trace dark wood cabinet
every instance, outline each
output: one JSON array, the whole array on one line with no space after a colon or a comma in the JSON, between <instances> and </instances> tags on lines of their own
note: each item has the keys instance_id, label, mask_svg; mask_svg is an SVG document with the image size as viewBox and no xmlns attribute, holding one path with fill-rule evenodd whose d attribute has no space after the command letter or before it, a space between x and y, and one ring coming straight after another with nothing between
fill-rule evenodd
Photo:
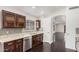
<instances>
[{"instance_id":1,"label":"dark wood cabinet","mask_svg":"<svg viewBox=\"0 0 79 59\"><path fill-rule=\"evenodd\" d=\"M16 52L23 52L23 39L18 39L20 40L16 40Z\"/></svg>"},{"instance_id":2,"label":"dark wood cabinet","mask_svg":"<svg viewBox=\"0 0 79 59\"><path fill-rule=\"evenodd\" d=\"M17 21L16 19L17 25L17 27L20 28L25 28L26 25L25 16L19 15L17 13L16 17Z\"/></svg>"},{"instance_id":3,"label":"dark wood cabinet","mask_svg":"<svg viewBox=\"0 0 79 59\"><path fill-rule=\"evenodd\" d=\"M32 37L32 47L35 47L37 44L37 38L36 40L37 36L35 35L33 36Z\"/></svg>"},{"instance_id":4,"label":"dark wood cabinet","mask_svg":"<svg viewBox=\"0 0 79 59\"><path fill-rule=\"evenodd\" d=\"M23 52L23 39L20 39L12 41L8 42L5 42L4 45L4 52Z\"/></svg>"},{"instance_id":5,"label":"dark wood cabinet","mask_svg":"<svg viewBox=\"0 0 79 59\"><path fill-rule=\"evenodd\" d=\"M43 42L43 34L38 34L33 36L32 37L32 47L33 47L37 46Z\"/></svg>"},{"instance_id":6,"label":"dark wood cabinet","mask_svg":"<svg viewBox=\"0 0 79 59\"><path fill-rule=\"evenodd\" d=\"M12 28L16 27L16 17L14 13L7 11L2 10L2 14L3 22L3 28Z\"/></svg>"},{"instance_id":7,"label":"dark wood cabinet","mask_svg":"<svg viewBox=\"0 0 79 59\"><path fill-rule=\"evenodd\" d=\"M43 42L43 34L39 34L39 42Z\"/></svg>"},{"instance_id":8,"label":"dark wood cabinet","mask_svg":"<svg viewBox=\"0 0 79 59\"><path fill-rule=\"evenodd\" d=\"M15 13L13 13L8 11L2 10L2 14L3 24L3 28L25 28L26 26L26 20L25 22L26 19L24 18L26 17Z\"/></svg>"},{"instance_id":9,"label":"dark wood cabinet","mask_svg":"<svg viewBox=\"0 0 79 59\"><path fill-rule=\"evenodd\" d=\"M40 20L36 20L36 30L39 30L41 26L41 24Z\"/></svg>"},{"instance_id":10,"label":"dark wood cabinet","mask_svg":"<svg viewBox=\"0 0 79 59\"><path fill-rule=\"evenodd\" d=\"M15 48L16 50L15 45L15 41L11 41L9 42L5 42L4 45L4 52L15 52L16 51Z\"/></svg>"}]
</instances>

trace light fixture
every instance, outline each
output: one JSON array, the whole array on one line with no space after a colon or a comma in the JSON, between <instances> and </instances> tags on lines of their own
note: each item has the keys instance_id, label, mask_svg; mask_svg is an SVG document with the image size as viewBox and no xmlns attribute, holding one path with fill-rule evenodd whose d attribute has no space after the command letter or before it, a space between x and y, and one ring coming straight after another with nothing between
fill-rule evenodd
<instances>
[{"instance_id":1,"label":"light fixture","mask_svg":"<svg viewBox=\"0 0 79 59\"><path fill-rule=\"evenodd\" d=\"M31 7L34 9L37 7L33 6Z\"/></svg>"}]
</instances>

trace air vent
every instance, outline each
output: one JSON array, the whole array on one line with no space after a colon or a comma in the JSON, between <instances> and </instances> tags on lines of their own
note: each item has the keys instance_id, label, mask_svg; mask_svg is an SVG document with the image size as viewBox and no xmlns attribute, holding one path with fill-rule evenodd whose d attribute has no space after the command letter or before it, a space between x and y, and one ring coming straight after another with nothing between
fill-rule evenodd
<instances>
[{"instance_id":1,"label":"air vent","mask_svg":"<svg viewBox=\"0 0 79 59\"><path fill-rule=\"evenodd\" d=\"M79 8L79 6L75 6L73 7L68 8L71 10Z\"/></svg>"}]
</instances>

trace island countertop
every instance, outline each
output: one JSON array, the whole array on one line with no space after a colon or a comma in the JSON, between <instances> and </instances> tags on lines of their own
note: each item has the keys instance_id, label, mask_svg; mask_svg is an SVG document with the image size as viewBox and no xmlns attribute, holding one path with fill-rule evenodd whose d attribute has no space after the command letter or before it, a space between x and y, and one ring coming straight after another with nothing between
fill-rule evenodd
<instances>
[{"instance_id":1,"label":"island countertop","mask_svg":"<svg viewBox=\"0 0 79 59\"><path fill-rule=\"evenodd\" d=\"M15 34L5 35L0 36L0 41L1 43L10 41L19 39L20 38L28 37L32 37L34 35L40 34L44 32L38 31L34 32L30 32L20 33Z\"/></svg>"}]
</instances>

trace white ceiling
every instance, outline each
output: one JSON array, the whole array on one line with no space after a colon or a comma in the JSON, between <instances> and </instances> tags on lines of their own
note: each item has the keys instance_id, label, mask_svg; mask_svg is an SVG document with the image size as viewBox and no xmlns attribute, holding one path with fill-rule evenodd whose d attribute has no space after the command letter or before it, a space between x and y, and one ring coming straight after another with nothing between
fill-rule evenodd
<instances>
[{"instance_id":1,"label":"white ceiling","mask_svg":"<svg viewBox=\"0 0 79 59\"><path fill-rule=\"evenodd\" d=\"M37 17L46 16L50 15L55 12L61 9L64 9L66 7L64 6L36 6L36 8L32 8L32 6L19 6L16 8L18 8L31 15Z\"/></svg>"}]
</instances>

